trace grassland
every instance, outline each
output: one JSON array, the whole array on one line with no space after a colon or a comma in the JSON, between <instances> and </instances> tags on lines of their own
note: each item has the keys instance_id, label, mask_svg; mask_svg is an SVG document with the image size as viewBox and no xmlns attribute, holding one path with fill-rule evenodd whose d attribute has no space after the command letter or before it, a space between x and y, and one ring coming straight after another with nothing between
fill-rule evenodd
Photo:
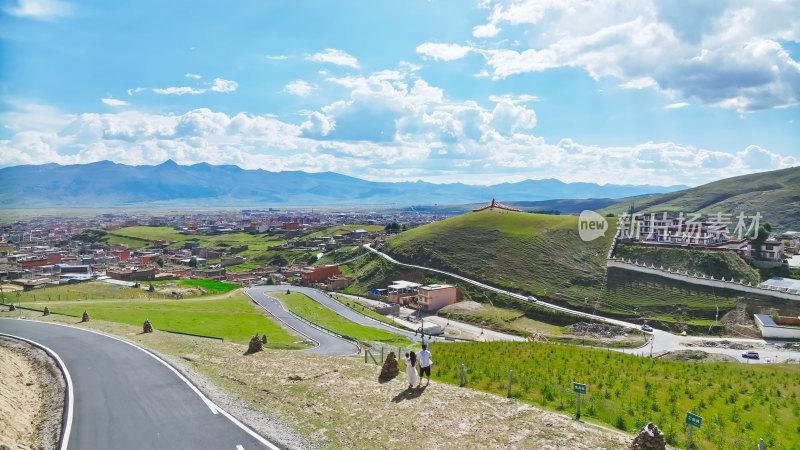
<instances>
[{"instance_id":1,"label":"grassland","mask_svg":"<svg viewBox=\"0 0 800 450\"><path fill-rule=\"evenodd\" d=\"M684 363L642 358L610 351L560 345L505 342L434 344L434 378L453 384L459 383L461 363L467 367L468 387L504 395L508 389L508 370L514 370L512 392L514 397L545 407L574 414L576 398L572 391L572 382L587 384L587 394L582 401L582 414L628 432L651 421L663 429L670 445L681 445L685 437L686 427L684 421L687 410L704 417L702 428L694 431L693 442L701 448L753 448L760 438L764 438L769 448L798 448L800 401L800 365L747 365L723 363Z\"/></svg>"},{"instance_id":2,"label":"grassland","mask_svg":"<svg viewBox=\"0 0 800 450\"><path fill-rule=\"evenodd\" d=\"M289 294L276 292L269 294L279 299L293 312L309 321L339 334L351 337L360 341L377 342L393 346L408 346L412 345L411 341L404 337L387 331L359 325L339 315L302 294L294 292Z\"/></svg>"},{"instance_id":3,"label":"grassland","mask_svg":"<svg viewBox=\"0 0 800 450\"><path fill-rule=\"evenodd\" d=\"M182 300L148 299L148 293L139 289L123 288L103 283L87 283L73 287L61 287L38 291L38 298L28 297L25 302L14 301L23 307L43 310L46 305L52 313L80 317L85 310L94 319L140 326L149 318L155 329L217 337L238 342L245 342L256 333L268 335L271 348L305 348L298 340L269 319L242 294L230 292L224 295Z\"/></svg>"}]
</instances>

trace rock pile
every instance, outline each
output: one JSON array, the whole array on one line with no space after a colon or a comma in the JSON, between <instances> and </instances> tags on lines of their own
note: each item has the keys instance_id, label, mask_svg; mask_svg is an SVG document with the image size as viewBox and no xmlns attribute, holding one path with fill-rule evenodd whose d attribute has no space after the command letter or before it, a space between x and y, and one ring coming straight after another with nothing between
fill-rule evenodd
<instances>
[{"instance_id":1,"label":"rock pile","mask_svg":"<svg viewBox=\"0 0 800 450\"><path fill-rule=\"evenodd\" d=\"M620 327L608 324L598 323L579 322L571 325L571 332L578 336L608 337L609 338L624 335L626 331Z\"/></svg>"},{"instance_id":2,"label":"rock pile","mask_svg":"<svg viewBox=\"0 0 800 450\"><path fill-rule=\"evenodd\" d=\"M666 442L664 434L651 422L644 427L643 427L633 441L631 447L632 450L662 450L666 449Z\"/></svg>"},{"instance_id":3,"label":"rock pile","mask_svg":"<svg viewBox=\"0 0 800 450\"><path fill-rule=\"evenodd\" d=\"M16 308L14 304L10 304L9 307L9 311L16 311Z\"/></svg>"},{"instance_id":4,"label":"rock pile","mask_svg":"<svg viewBox=\"0 0 800 450\"><path fill-rule=\"evenodd\" d=\"M261 339L258 335L256 333L250 341L247 353L249 354L261 351L263 350L263 344Z\"/></svg>"},{"instance_id":5,"label":"rock pile","mask_svg":"<svg viewBox=\"0 0 800 450\"><path fill-rule=\"evenodd\" d=\"M90 321L90 318L88 312L84 311L81 322L86 322Z\"/></svg>"},{"instance_id":6,"label":"rock pile","mask_svg":"<svg viewBox=\"0 0 800 450\"><path fill-rule=\"evenodd\" d=\"M263 334L262 339L262 344L266 344L268 343L268 339L266 334Z\"/></svg>"},{"instance_id":7,"label":"rock pile","mask_svg":"<svg viewBox=\"0 0 800 450\"><path fill-rule=\"evenodd\" d=\"M150 319L146 319L143 325L143 333L151 333L153 332L153 328L151 322L148 320Z\"/></svg>"},{"instance_id":8,"label":"rock pile","mask_svg":"<svg viewBox=\"0 0 800 450\"><path fill-rule=\"evenodd\" d=\"M46 305L43 311L43 316L49 316L50 314L49 306L48 308Z\"/></svg>"},{"instance_id":9,"label":"rock pile","mask_svg":"<svg viewBox=\"0 0 800 450\"><path fill-rule=\"evenodd\" d=\"M390 352L385 360L381 370L380 379L391 379L396 377L399 373L399 366L394 352Z\"/></svg>"}]
</instances>

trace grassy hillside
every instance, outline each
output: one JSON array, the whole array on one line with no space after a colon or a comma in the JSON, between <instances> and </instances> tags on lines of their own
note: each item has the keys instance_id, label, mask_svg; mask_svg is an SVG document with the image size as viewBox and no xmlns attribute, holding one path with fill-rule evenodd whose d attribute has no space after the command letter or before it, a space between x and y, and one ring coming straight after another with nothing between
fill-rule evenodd
<instances>
[{"instance_id":1,"label":"grassy hillside","mask_svg":"<svg viewBox=\"0 0 800 450\"><path fill-rule=\"evenodd\" d=\"M399 260L461 273L513 290L543 295L546 287L552 291L577 285L594 285L602 282L606 257L611 241L611 233L590 242L583 242L578 235L578 218L574 216L556 216L487 210L466 214L413 229L391 238L387 242L387 252Z\"/></svg>"},{"instance_id":2,"label":"grassy hillside","mask_svg":"<svg viewBox=\"0 0 800 450\"><path fill-rule=\"evenodd\" d=\"M637 321L649 321L675 330L690 329L696 332L721 331L723 326L716 320L740 302L758 304L759 308L784 307L764 299L727 290L691 285L657 276L616 269L605 270L605 261L611 238L610 234L587 243L578 236L577 217L493 211L483 211L463 215L413 229L387 240L387 252L399 260L454 272L487 283L525 294L530 294L577 309ZM359 279L362 284L386 279L391 271L380 262L370 262L362 273L368 275ZM745 274L750 270L722 257L715 257L725 272ZM519 307L501 300L501 306ZM476 294L473 300L486 301ZM698 255L698 265L705 261Z\"/></svg>"},{"instance_id":3,"label":"grassy hillside","mask_svg":"<svg viewBox=\"0 0 800 450\"><path fill-rule=\"evenodd\" d=\"M622 245L618 245L615 255L619 259L628 259L641 262L658 267L685 270L691 274L695 272L713 276L717 279L724 277L729 280L733 279L737 281L742 280L756 284L760 281L759 274L740 257L732 252L726 252L669 248L662 248Z\"/></svg>"},{"instance_id":4,"label":"grassy hillside","mask_svg":"<svg viewBox=\"0 0 800 450\"><path fill-rule=\"evenodd\" d=\"M775 231L800 230L800 166L776 171L765 172L729 178L690 189L662 195L626 200L602 210L617 214L627 211L633 203L637 212L665 211L686 212L699 212L705 214L727 213L736 215L738 211L744 211L748 216L760 212L763 217L762 221L771 222Z\"/></svg>"},{"instance_id":5,"label":"grassy hillside","mask_svg":"<svg viewBox=\"0 0 800 450\"><path fill-rule=\"evenodd\" d=\"M764 438L768 448L796 448L800 425L797 419L800 370L796 364L754 365L722 363L686 363L644 358L601 350L567 346L510 342L434 344L432 351L434 355L433 376L439 380L458 385L462 364L467 368L468 387L504 395L507 391L509 370L513 370L512 396L544 407L575 414L576 398L572 390L572 382L587 384L587 393L582 400L582 415L626 431L638 428L652 421L665 433L668 443L674 446L685 445L686 432L685 415L688 410L703 416L702 428L694 430L693 447L704 449L737 448L754 448L759 438Z\"/></svg>"}]
</instances>

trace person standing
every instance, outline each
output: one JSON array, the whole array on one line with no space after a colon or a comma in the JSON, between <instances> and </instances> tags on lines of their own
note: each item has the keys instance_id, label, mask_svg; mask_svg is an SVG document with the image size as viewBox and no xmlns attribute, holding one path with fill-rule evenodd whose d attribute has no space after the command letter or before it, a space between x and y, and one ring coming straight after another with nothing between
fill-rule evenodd
<instances>
[{"instance_id":1,"label":"person standing","mask_svg":"<svg viewBox=\"0 0 800 450\"><path fill-rule=\"evenodd\" d=\"M417 381L416 365L417 359L415 352L411 351L409 356L407 352L405 356L406 367L406 371L408 379L409 385L408 387L410 390Z\"/></svg>"},{"instance_id":2,"label":"person standing","mask_svg":"<svg viewBox=\"0 0 800 450\"><path fill-rule=\"evenodd\" d=\"M430 367L432 363L431 353L427 348L427 344L422 344L422 350L418 356L420 362L419 377L419 382L417 386L418 388L421 387L422 376L425 375L426 377L426 386L428 386L430 381L430 377L431 371Z\"/></svg>"}]
</instances>

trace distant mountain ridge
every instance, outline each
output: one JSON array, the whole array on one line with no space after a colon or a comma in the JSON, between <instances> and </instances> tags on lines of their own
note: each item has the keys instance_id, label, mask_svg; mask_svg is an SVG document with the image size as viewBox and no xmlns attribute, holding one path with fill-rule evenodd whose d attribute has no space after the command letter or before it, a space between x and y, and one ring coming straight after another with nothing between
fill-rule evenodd
<instances>
[{"instance_id":1,"label":"distant mountain ridge","mask_svg":"<svg viewBox=\"0 0 800 450\"><path fill-rule=\"evenodd\" d=\"M486 202L494 198L504 201L534 201L583 198L619 198L677 191L687 186L664 186L600 185L589 183L565 183L555 179L533 180L489 186L476 186L459 183L441 184L422 182L373 182L332 172L310 173L299 171L270 172L261 169L247 170L231 165L212 165L205 163L183 166L169 160L156 166L131 166L107 161L74 165L45 164L16 166L0 169L0 208L91 207L128 206L153 204L218 206L259 205L307 206L320 205L458 204Z\"/></svg>"}]
</instances>

